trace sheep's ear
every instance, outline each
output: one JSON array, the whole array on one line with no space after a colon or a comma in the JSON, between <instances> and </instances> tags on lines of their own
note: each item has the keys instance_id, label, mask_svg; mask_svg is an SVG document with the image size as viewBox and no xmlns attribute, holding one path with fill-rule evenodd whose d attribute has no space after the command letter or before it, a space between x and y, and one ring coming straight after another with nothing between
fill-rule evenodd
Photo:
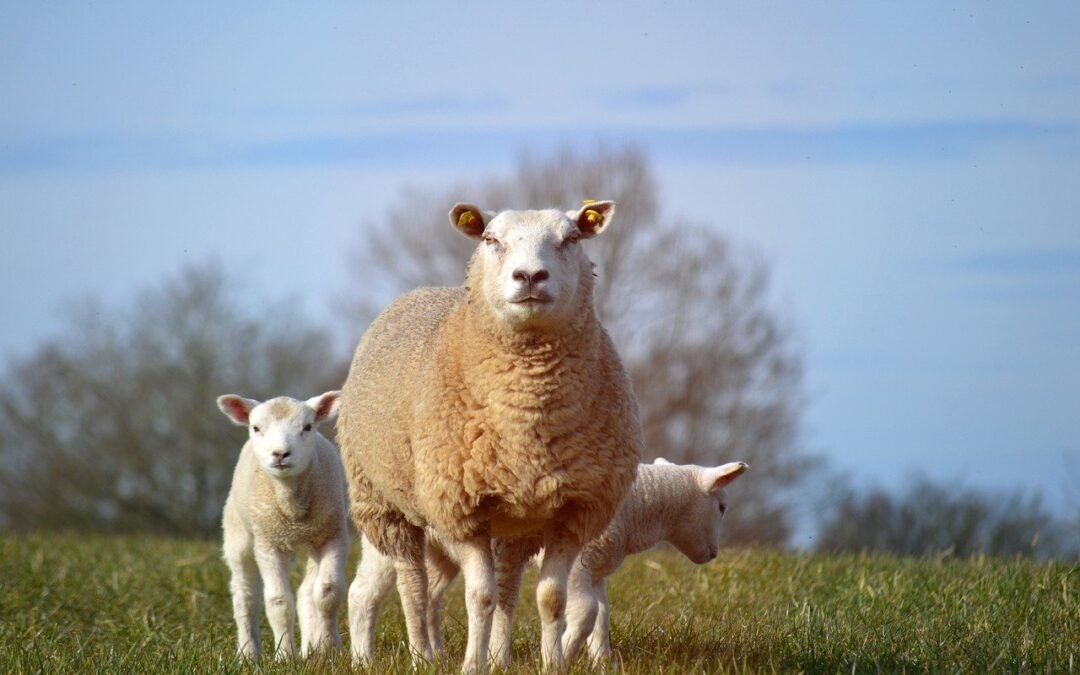
<instances>
[{"instance_id":1,"label":"sheep's ear","mask_svg":"<svg viewBox=\"0 0 1080 675\"><path fill-rule=\"evenodd\" d=\"M235 424L241 426L247 426L249 422L250 411L260 403L256 400L244 398L237 395L224 395L217 398L217 404L220 410Z\"/></svg>"},{"instance_id":2,"label":"sheep's ear","mask_svg":"<svg viewBox=\"0 0 1080 675\"><path fill-rule=\"evenodd\" d=\"M341 392L336 390L326 392L318 396L312 398L306 401L306 405L315 410L315 423L319 423L337 416L339 409Z\"/></svg>"},{"instance_id":3,"label":"sheep's ear","mask_svg":"<svg viewBox=\"0 0 1080 675\"><path fill-rule=\"evenodd\" d=\"M673 465L673 463L669 461L662 457L657 457L652 464L657 465Z\"/></svg>"},{"instance_id":4,"label":"sheep's ear","mask_svg":"<svg viewBox=\"0 0 1080 675\"><path fill-rule=\"evenodd\" d=\"M481 239L490 216L472 204L456 203L449 213L449 219L453 226L466 236L475 239Z\"/></svg>"},{"instance_id":5,"label":"sheep's ear","mask_svg":"<svg viewBox=\"0 0 1080 675\"><path fill-rule=\"evenodd\" d=\"M748 464L741 462L733 462L716 467L704 469L699 475L699 483L703 491L710 493L720 489L726 486L742 474L749 468Z\"/></svg>"},{"instance_id":6,"label":"sheep's ear","mask_svg":"<svg viewBox=\"0 0 1080 675\"><path fill-rule=\"evenodd\" d=\"M615 211L615 201L588 201L582 208L576 211L567 212L567 216L576 224L582 238L590 238L598 235L607 228L611 221Z\"/></svg>"}]
</instances>

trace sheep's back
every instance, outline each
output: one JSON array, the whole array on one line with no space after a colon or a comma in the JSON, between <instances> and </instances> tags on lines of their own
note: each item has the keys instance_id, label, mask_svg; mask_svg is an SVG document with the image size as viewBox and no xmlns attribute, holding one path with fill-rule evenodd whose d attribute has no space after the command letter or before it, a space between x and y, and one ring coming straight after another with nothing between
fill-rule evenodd
<instances>
[{"instance_id":1,"label":"sheep's back","mask_svg":"<svg viewBox=\"0 0 1080 675\"><path fill-rule=\"evenodd\" d=\"M356 350L349 374L342 390L342 400L337 425L343 463L349 483L354 516L370 535L374 534L364 524L364 509L374 506L368 502L387 502L415 522L420 519L413 506L414 475L412 454L407 432L412 407L418 399L424 369L431 367L430 353L444 319L465 298L464 288L423 288L404 295L388 307L369 327Z\"/></svg>"}]
</instances>

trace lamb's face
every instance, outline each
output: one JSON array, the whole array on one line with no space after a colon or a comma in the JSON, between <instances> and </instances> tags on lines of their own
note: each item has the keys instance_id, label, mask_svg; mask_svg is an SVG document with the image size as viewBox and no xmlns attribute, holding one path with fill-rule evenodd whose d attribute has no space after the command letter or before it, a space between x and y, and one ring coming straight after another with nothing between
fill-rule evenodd
<instances>
[{"instance_id":1,"label":"lamb's face","mask_svg":"<svg viewBox=\"0 0 1080 675\"><path fill-rule=\"evenodd\" d=\"M249 435L254 453L261 468L271 475L280 478L296 476L306 471L315 452L315 411L302 402L286 397L279 397L265 402L253 409L250 414Z\"/></svg>"},{"instance_id":2,"label":"lamb's face","mask_svg":"<svg viewBox=\"0 0 1080 675\"><path fill-rule=\"evenodd\" d=\"M554 210L528 211L505 211L492 217L469 205L457 205L451 213L451 220L462 232L481 241L474 264L480 266L482 294L497 318L514 327L539 327L564 323L579 309L582 299L581 275L593 273L591 263L579 245L579 240L597 235L610 220L614 206L611 202L590 203L580 211L565 213Z\"/></svg>"},{"instance_id":3,"label":"lamb's face","mask_svg":"<svg viewBox=\"0 0 1080 675\"><path fill-rule=\"evenodd\" d=\"M678 516L674 530L668 541L695 564L704 564L714 559L719 551L720 525L727 508L724 487L744 472L749 466L742 462L735 462L712 468L691 467L696 477L689 489L693 492L686 501L682 511Z\"/></svg>"},{"instance_id":4,"label":"lamb's face","mask_svg":"<svg viewBox=\"0 0 1080 675\"><path fill-rule=\"evenodd\" d=\"M218 406L234 423L248 427L251 447L261 469L276 478L289 478L303 474L308 468L316 451L317 443L316 437L319 424L337 413L340 392L332 391L304 402L287 397L278 397L261 403L232 395L223 396L218 399Z\"/></svg>"}]
</instances>

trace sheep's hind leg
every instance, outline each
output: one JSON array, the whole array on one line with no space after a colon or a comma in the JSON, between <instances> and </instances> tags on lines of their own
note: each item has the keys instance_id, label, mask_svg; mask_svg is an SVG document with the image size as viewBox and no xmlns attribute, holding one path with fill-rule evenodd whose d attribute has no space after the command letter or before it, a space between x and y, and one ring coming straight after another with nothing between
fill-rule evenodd
<instances>
[{"instance_id":1,"label":"sheep's hind leg","mask_svg":"<svg viewBox=\"0 0 1080 675\"><path fill-rule=\"evenodd\" d=\"M428 586L427 629L429 639L435 655L441 657L444 653L444 645L442 633L442 613L444 594L450 585L458 575L459 571L457 564L446 555L439 547L435 546L429 541L427 545L425 554Z\"/></svg>"},{"instance_id":2,"label":"sheep's hind leg","mask_svg":"<svg viewBox=\"0 0 1080 675\"><path fill-rule=\"evenodd\" d=\"M397 577L397 587L403 610L414 665L418 665L423 661L430 661L434 659L428 634L426 622L427 618L428 584L423 555L395 559L394 564Z\"/></svg>"},{"instance_id":3,"label":"sheep's hind leg","mask_svg":"<svg viewBox=\"0 0 1080 675\"><path fill-rule=\"evenodd\" d=\"M542 544L542 539L538 537L521 540L495 540L492 547L495 558L495 568L497 591L497 599L492 625L491 650L494 656L494 662L503 669L509 668L511 661L512 631L522 578L526 565Z\"/></svg>"},{"instance_id":4,"label":"sheep's hind leg","mask_svg":"<svg viewBox=\"0 0 1080 675\"><path fill-rule=\"evenodd\" d=\"M386 597L393 586L396 578L393 559L377 550L365 535L362 540L361 549L361 557L354 580L350 586L348 596L348 618L351 648L353 661L360 665L370 665L374 657L374 639L377 622Z\"/></svg>"}]
</instances>

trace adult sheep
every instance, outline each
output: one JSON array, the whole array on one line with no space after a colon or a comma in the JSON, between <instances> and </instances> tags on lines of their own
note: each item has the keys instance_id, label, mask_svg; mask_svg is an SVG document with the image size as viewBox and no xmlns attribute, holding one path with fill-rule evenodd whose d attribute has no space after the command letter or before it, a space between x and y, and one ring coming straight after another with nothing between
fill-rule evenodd
<instances>
[{"instance_id":1,"label":"adult sheep","mask_svg":"<svg viewBox=\"0 0 1080 675\"><path fill-rule=\"evenodd\" d=\"M377 549L394 558L414 658L433 656L423 618L426 614L427 588L424 561L424 527L433 527L461 561L466 590L468 638L463 670L473 672L485 670L496 591L491 541L541 533L545 552L536 593L542 628L541 656L546 670L565 668L560 641L565 622L567 576L581 546L604 530L634 478L643 445L637 405L628 376L593 307L593 267L578 241L598 235L611 223L615 203L605 200L565 213L555 210L484 212L470 204L456 204L449 213L451 223L465 235L481 242L468 264L465 287L418 289L398 299L373 322L357 348L343 392L338 431L355 521ZM362 610L349 594L350 626L358 625L354 613Z\"/></svg>"}]
</instances>

